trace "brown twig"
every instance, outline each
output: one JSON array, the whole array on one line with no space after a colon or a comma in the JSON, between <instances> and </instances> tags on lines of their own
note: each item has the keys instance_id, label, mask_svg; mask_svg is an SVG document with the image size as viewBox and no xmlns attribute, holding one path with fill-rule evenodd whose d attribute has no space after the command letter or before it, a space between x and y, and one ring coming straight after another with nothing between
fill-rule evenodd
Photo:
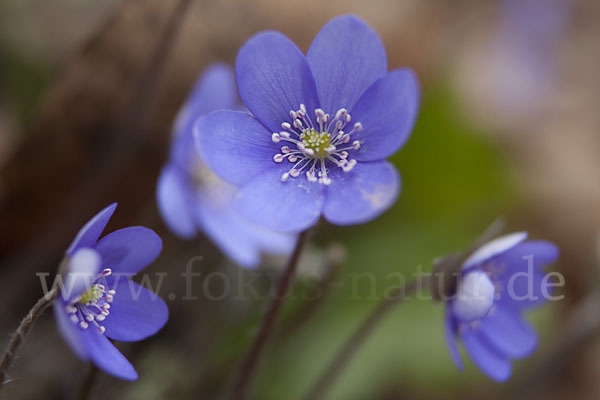
<instances>
[{"instance_id":1,"label":"brown twig","mask_svg":"<svg viewBox=\"0 0 600 400\"><path fill-rule=\"evenodd\" d=\"M0 394L4 386L8 372L15 358L27 335L37 320L43 313L53 302L57 295L58 291L58 287L54 287L41 298L40 298L28 313L22 320L19 326L11 338L6 348L0 361Z\"/></svg>"},{"instance_id":2,"label":"brown twig","mask_svg":"<svg viewBox=\"0 0 600 400\"><path fill-rule=\"evenodd\" d=\"M327 251L327 261L324 269L326 274L321 280L317 288L319 294L317 298L306 302L292 317L290 321L285 323L278 337L282 339L289 337L292 333L296 331L312 317L328 297L334 284L332 283L345 259L345 250L340 244L331 246Z\"/></svg>"},{"instance_id":3,"label":"brown twig","mask_svg":"<svg viewBox=\"0 0 600 400\"><path fill-rule=\"evenodd\" d=\"M184 22L187 11L193 3L193 0L179 0L173 7L173 11L169 17L141 71L136 76L130 98L117 123L110 130L111 144L115 151L108 152L102 157L89 163L82 172L86 177L78 188L66 197L59 208L55 209L51 218L37 237L29 246L9 259L4 269L18 273L28 265L33 265L33 271L45 268L43 262L55 256L55 249L66 243L72 233L62 227L76 227L88 214L90 209L106 206L98 192L111 188L127 168L132 156L139 153L146 140L144 124L151 114L164 73L179 32Z\"/></svg>"},{"instance_id":4,"label":"brown twig","mask_svg":"<svg viewBox=\"0 0 600 400\"><path fill-rule=\"evenodd\" d=\"M395 305L407 299L409 295L422 287L430 285L430 277L426 275L403 288L398 288L395 294L386 298L373 312L371 312L351 337L347 340L315 384L311 389L305 399L310 400L315 400L323 398L325 396L354 355L364 342L387 314Z\"/></svg>"},{"instance_id":5,"label":"brown twig","mask_svg":"<svg viewBox=\"0 0 600 400\"><path fill-rule=\"evenodd\" d=\"M285 298L288 292L298 264L302 250L307 240L308 230L299 234L296 245L284 271L261 325L259 331L246 355L243 360L233 381L232 389L229 398L236 400L241 400L245 399L249 391L264 349L266 344L273 333L274 327Z\"/></svg>"}]
</instances>

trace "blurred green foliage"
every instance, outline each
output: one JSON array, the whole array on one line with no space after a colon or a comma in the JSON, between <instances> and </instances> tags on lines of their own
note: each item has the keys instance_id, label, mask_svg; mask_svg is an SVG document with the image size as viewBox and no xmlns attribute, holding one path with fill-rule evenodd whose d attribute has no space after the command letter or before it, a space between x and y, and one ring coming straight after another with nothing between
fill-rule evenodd
<instances>
[{"instance_id":1,"label":"blurred green foliage","mask_svg":"<svg viewBox=\"0 0 600 400\"><path fill-rule=\"evenodd\" d=\"M43 94L48 85L50 77L50 72L45 63L37 62L28 58L25 54L7 46L3 46L0 42L0 95L4 97L12 106L17 115L19 124L23 127L29 126L38 110ZM23 129L19 129L18 132L23 132Z\"/></svg>"}]
</instances>

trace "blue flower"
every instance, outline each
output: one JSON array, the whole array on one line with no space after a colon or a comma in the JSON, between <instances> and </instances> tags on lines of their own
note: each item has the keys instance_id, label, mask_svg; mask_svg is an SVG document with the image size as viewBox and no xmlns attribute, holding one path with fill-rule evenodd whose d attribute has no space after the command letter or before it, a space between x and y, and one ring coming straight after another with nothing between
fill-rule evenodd
<instances>
[{"instance_id":1,"label":"blue flower","mask_svg":"<svg viewBox=\"0 0 600 400\"><path fill-rule=\"evenodd\" d=\"M240 214L232 205L233 197L236 187L222 180L212 173L202 162L195 148L192 128L194 120L200 116L219 109L243 109L238 102L233 71L225 64L212 64L198 80L196 85L178 116L174 128L174 137L169 160L162 170L157 187L157 197L160 213L171 231L183 238L193 238L199 230L205 232L228 256L239 264L246 267L255 267L259 264L261 252L286 254L291 251L295 239L290 235L274 232L251 222Z\"/></svg>"},{"instance_id":2,"label":"blue flower","mask_svg":"<svg viewBox=\"0 0 600 400\"><path fill-rule=\"evenodd\" d=\"M60 332L73 351L83 360L89 360L105 372L120 378L130 380L137 380L137 372L124 356L117 350L108 338L121 341L138 341L154 334L163 327L168 318L168 307L159 297L128 279L153 261L161 251L162 245L161 239L152 231L143 227L130 227L118 230L98 239L116 208L115 203L102 210L81 229L66 252L67 270L64 274L60 294L54 305L54 311Z\"/></svg>"},{"instance_id":3,"label":"blue flower","mask_svg":"<svg viewBox=\"0 0 600 400\"><path fill-rule=\"evenodd\" d=\"M522 317L522 312L526 309L538 306L545 302L550 288L542 267L555 261L558 256L558 249L553 243L542 241L525 241L527 234L520 232L501 237L490 242L478 249L463 265L456 294L446 302L445 332L448 346L452 359L459 369L463 368L455 337L460 337L466 351L475 364L489 377L500 382L509 378L511 371L511 360L526 357L534 350L537 344L537 336L534 330Z\"/></svg>"},{"instance_id":4,"label":"blue flower","mask_svg":"<svg viewBox=\"0 0 600 400\"><path fill-rule=\"evenodd\" d=\"M284 231L299 231L312 226L322 214L331 224L346 225L362 223L377 217L395 201L400 187L399 175L393 166L384 160L403 146L411 131L417 114L419 94L417 80L413 72L407 69L388 71L386 54L378 35L361 20L353 16L341 16L332 20L317 35L305 56L294 43L280 33L272 31L261 32L249 39L239 51L236 62L236 76L240 97L250 112L220 111L198 119L195 126L196 142L201 157L212 170L224 179L241 187L236 196L237 207L249 218L272 229Z\"/></svg>"}]
</instances>

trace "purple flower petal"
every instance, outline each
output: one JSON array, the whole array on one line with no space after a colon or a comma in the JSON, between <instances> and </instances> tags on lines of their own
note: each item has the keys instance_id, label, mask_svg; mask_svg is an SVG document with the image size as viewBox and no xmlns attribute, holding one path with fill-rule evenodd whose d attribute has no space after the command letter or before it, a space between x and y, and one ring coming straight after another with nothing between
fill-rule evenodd
<instances>
[{"instance_id":1,"label":"purple flower petal","mask_svg":"<svg viewBox=\"0 0 600 400\"><path fill-rule=\"evenodd\" d=\"M456 338L456 322L453 318L451 313L449 309L445 309L445 337L448 349L452 360L459 370L463 372L464 368L458 348Z\"/></svg>"},{"instance_id":2,"label":"purple flower petal","mask_svg":"<svg viewBox=\"0 0 600 400\"><path fill-rule=\"evenodd\" d=\"M387 59L384 47L378 35L362 20L354 16L340 16L332 20L322 28L311 45L306 57L312 71L317 87L321 106L327 113L334 114L341 108L352 109L357 101L369 86L379 78L385 75L387 71Z\"/></svg>"},{"instance_id":3,"label":"purple flower petal","mask_svg":"<svg viewBox=\"0 0 600 400\"><path fill-rule=\"evenodd\" d=\"M234 108L238 103L237 89L236 85L234 72L231 66L225 63L215 63L207 67L198 80L186 102L186 107L193 109L196 113L205 114L217 110Z\"/></svg>"},{"instance_id":4,"label":"purple flower petal","mask_svg":"<svg viewBox=\"0 0 600 400\"><path fill-rule=\"evenodd\" d=\"M164 326L168 319L169 312L167 307L163 300L155 294L140 286L134 282L129 280L125 281L121 280L114 288L116 292L110 309L110 313L103 323L103 325L106 329L105 335L112 339L122 341L138 341L155 334Z\"/></svg>"},{"instance_id":5,"label":"purple flower petal","mask_svg":"<svg viewBox=\"0 0 600 400\"><path fill-rule=\"evenodd\" d=\"M228 64L216 63L207 68L198 80L195 86L177 117L174 129L174 139L170 154L170 162L175 164L184 169L188 168L189 164L195 161L193 157L197 157L194 146L193 126L196 119L201 116L217 110L239 108L235 78L232 68Z\"/></svg>"},{"instance_id":6,"label":"purple flower petal","mask_svg":"<svg viewBox=\"0 0 600 400\"><path fill-rule=\"evenodd\" d=\"M306 229L316 223L319 218L324 201L324 185L308 182L305 176L301 175L297 178L290 178L285 182L280 181L282 174L291 168L287 165L278 165L261 173L241 188L237 195L236 204L244 216L256 223L277 231L294 232Z\"/></svg>"},{"instance_id":7,"label":"purple flower petal","mask_svg":"<svg viewBox=\"0 0 600 400\"><path fill-rule=\"evenodd\" d=\"M521 271L514 274L498 279L499 291L498 289L499 296L498 303L508 308L518 310L538 307L544 304L547 300L542 290L544 286L543 282L545 275L537 271L533 271L530 275L528 271ZM547 288L549 294L552 288Z\"/></svg>"},{"instance_id":8,"label":"purple flower petal","mask_svg":"<svg viewBox=\"0 0 600 400\"><path fill-rule=\"evenodd\" d=\"M95 250L91 248L80 248L69 257L69 267L60 294L63 300L70 301L81 294L86 290L89 289L94 282L102 264L102 260L100 254Z\"/></svg>"},{"instance_id":9,"label":"purple flower petal","mask_svg":"<svg viewBox=\"0 0 600 400\"><path fill-rule=\"evenodd\" d=\"M260 250L252 241L252 237L248 235L244 230L240 228L239 220L236 220L233 215L236 209L218 209L203 207L198 207L198 212L203 223L203 230L206 234L221 250L226 256L241 266L248 268L255 268L260 262L261 257Z\"/></svg>"},{"instance_id":10,"label":"purple flower petal","mask_svg":"<svg viewBox=\"0 0 600 400\"><path fill-rule=\"evenodd\" d=\"M312 73L304 56L297 46L285 36L278 32L266 31L257 34L248 40L239 51L236 60L236 72L239 94L243 102L253 115L272 132L281 132L281 123L290 121L289 111L299 109L300 104L304 104L310 114L318 105L317 89Z\"/></svg>"},{"instance_id":11,"label":"purple flower petal","mask_svg":"<svg viewBox=\"0 0 600 400\"><path fill-rule=\"evenodd\" d=\"M111 268L114 276L120 276L124 275L128 276L133 275L155 260L162 248L162 242L159 236L151 230L143 227L136 226L122 229L115 231L101 239L96 246L96 250L101 254L104 267Z\"/></svg>"},{"instance_id":12,"label":"purple flower petal","mask_svg":"<svg viewBox=\"0 0 600 400\"><path fill-rule=\"evenodd\" d=\"M279 148L271 139L271 133L253 117L244 112L228 111L219 111L198 119L195 125L196 147L203 161L220 177L236 185L242 185L262 171L275 165L272 157L279 152Z\"/></svg>"},{"instance_id":13,"label":"purple flower petal","mask_svg":"<svg viewBox=\"0 0 600 400\"><path fill-rule=\"evenodd\" d=\"M373 163L359 163L349 172L344 172L339 168L334 169L331 174L332 183L327 189L326 199L323 213L326 219L333 224L342 225L358 224L374 219L389 208L398 196L400 185L400 177L393 165L385 161Z\"/></svg>"},{"instance_id":14,"label":"purple flower petal","mask_svg":"<svg viewBox=\"0 0 600 400\"><path fill-rule=\"evenodd\" d=\"M515 309L533 308L539 306L547 301L545 295L551 293L548 280L544 284L545 274L542 267L554 262L558 256L558 249L553 243L542 241L527 241L521 243L495 258L492 267L496 265L500 266L499 272L495 278L500 288L500 297L499 301L503 306Z\"/></svg>"},{"instance_id":15,"label":"purple flower petal","mask_svg":"<svg viewBox=\"0 0 600 400\"><path fill-rule=\"evenodd\" d=\"M168 164L162 169L157 186L157 199L159 211L163 219L171 231L182 238L188 239L194 237L197 232L197 224L193 214L192 206L193 202L192 195L189 189L189 184L187 176L174 165Z\"/></svg>"},{"instance_id":16,"label":"purple flower petal","mask_svg":"<svg viewBox=\"0 0 600 400\"><path fill-rule=\"evenodd\" d=\"M499 352L509 358L520 358L528 356L535 348L537 344L537 335L534 329L521 318L517 313L499 305L492 310L488 316L481 320L479 327L479 333L485 337L487 342L495 348Z\"/></svg>"},{"instance_id":17,"label":"purple flower petal","mask_svg":"<svg viewBox=\"0 0 600 400\"><path fill-rule=\"evenodd\" d=\"M105 208L97 214L89 221L80 230L66 252L67 255L70 255L80 248L85 247L93 247L113 214L117 206L117 203L113 203Z\"/></svg>"},{"instance_id":18,"label":"purple flower petal","mask_svg":"<svg viewBox=\"0 0 600 400\"><path fill-rule=\"evenodd\" d=\"M53 303L53 309L59 331L67 344L71 349L83 362L89 358L86 351L82 338L80 334L80 329L77 325L73 324L65 310L65 304L60 298Z\"/></svg>"},{"instance_id":19,"label":"purple flower petal","mask_svg":"<svg viewBox=\"0 0 600 400\"><path fill-rule=\"evenodd\" d=\"M87 329L80 329L80 333L86 349L90 358L98 368L113 376L127 380L137 380L138 374L129 362L117 349L109 340L106 336L97 332L92 326Z\"/></svg>"},{"instance_id":20,"label":"purple flower petal","mask_svg":"<svg viewBox=\"0 0 600 400\"><path fill-rule=\"evenodd\" d=\"M481 264L509 250L525 240L527 237L527 232L518 232L502 236L491 241L482 246L471 255L465 262L462 269L466 269L476 265Z\"/></svg>"},{"instance_id":21,"label":"purple flower petal","mask_svg":"<svg viewBox=\"0 0 600 400\"><path fill-rule=\"evenodd\" d=\"M358 161L371 161L382 160L393 154L405 143L413 128L417 117L419 100L419 88L417 79L414 73L408 69L397 69L380 78L367 89L351 111L351 115L354 122L359 122L364 126L362 130L352 135L352 140L360 140L361 148L352 154Z\"/></svg>"},{"instance_id":22,"label":"purple flower petal","mask_svg":"<svg viewBox=\"0 0 600 400\"><path fill-rule=\"evenodd\" d=\"M492 348L484 341L471 328L462 329L461 338L464 346L469 356L479 369L492 379L498 382L503 382L507 380L511 373L511 362Z\"/></svg>"},{"instance_id":23,"label":"purple flower petal","mask_svg":"<svg viewBox=\"0 0 600 400\"><path fill-rule=\"evenodd\" d=\"M229 203L221 204L205 201L197 210L200 219L203 223L203 230L219 247L226 255L240 265L249 268L255 268L260 262L262 252L281 254L286 254L290 252L295 242L293 236L269 230L253 223L243 216Z\"/></svg>"},{"instance_id":24,"label":"purple flower petal","mask_svg":"<svg viewBox=\"0 0 600 400\"><path fill-rule=\"evenodd\" d=\"M530 241L520 243L504 253L497 256L494 262L508 266L507 272L514 270L515 272L527 270L527 266L530 258L532 261L533 269L539 271L543 267L556 261L558 257L559 253L558 247L553 243L545 241Z\"/></svg>"}]
</instances>

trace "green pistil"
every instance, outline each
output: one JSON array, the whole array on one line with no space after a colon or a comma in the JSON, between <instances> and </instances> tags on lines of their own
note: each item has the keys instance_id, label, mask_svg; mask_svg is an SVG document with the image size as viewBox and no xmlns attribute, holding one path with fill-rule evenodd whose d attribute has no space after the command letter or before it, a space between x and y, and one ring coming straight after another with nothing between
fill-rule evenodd
<instances>
[{"instance_id":1,"label":"green pistil","mask_svg":"<svg viewBox=\"0 0 600 400\"><path fill-rule=\"evenodd\" d=\"M90 302L99 300L102 296L103 295L103 291L99 288L97 284L95 284L90 287L87 291L82 294L78 302L81 304L85 304L90 303Z\"/></svg>"},{"instance_id":2,"label":"green pistil","mask_svg":"<svg viewBox=\"0 0 600 400\"><path fill-rule=\"evenodd\" d=\"M329 133L325 132L320 133L314 129L306 129L301 136L302 142L307 149L314 151L314 157L320 159L324 159L328 157L329 153L325 150L330 146L331 142L331 137Z\"/></svg>"}]
</instances>

